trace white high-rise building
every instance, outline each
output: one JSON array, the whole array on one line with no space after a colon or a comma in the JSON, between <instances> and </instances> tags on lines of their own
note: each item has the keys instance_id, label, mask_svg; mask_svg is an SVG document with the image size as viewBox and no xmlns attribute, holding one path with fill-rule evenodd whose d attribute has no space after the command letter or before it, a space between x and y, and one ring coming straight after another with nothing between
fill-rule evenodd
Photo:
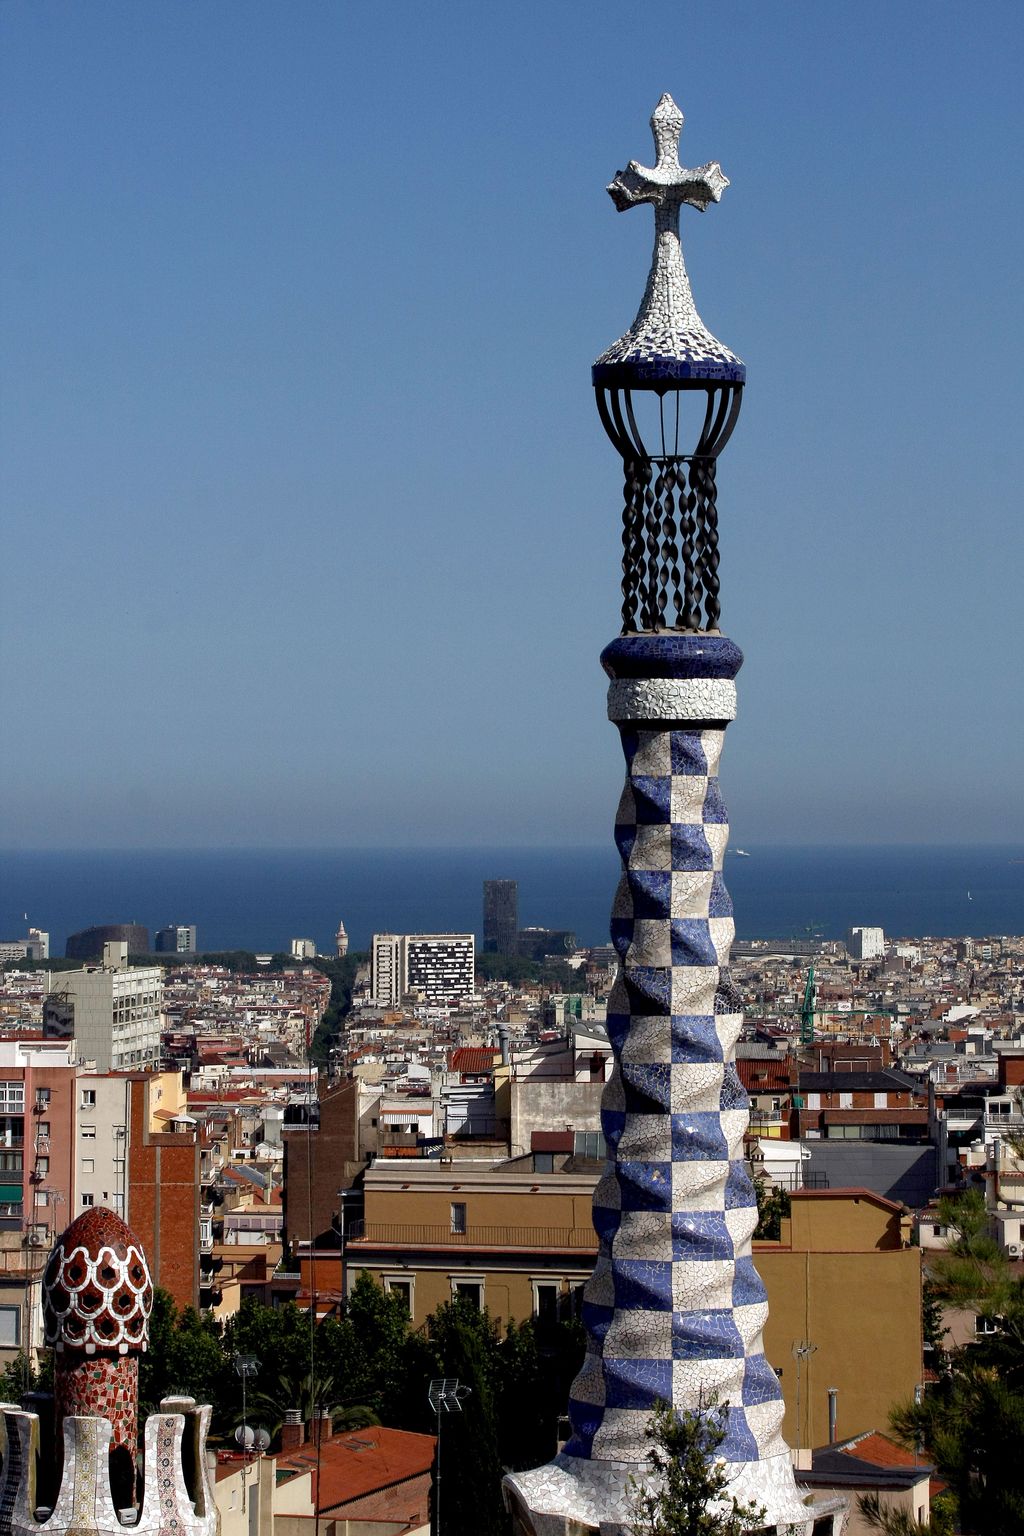
<instances>
[{"instance_id":1,"label":"white high-rise building","mask_svg":"<svg viewBox=\"0 0 1024 1536\"><path fill-rule=\"evenodd\" d=\"M105 1073L149 1067L159 1064L163 977L161 966L129 967L126 942L105 943L102 964L72 971L49 973L43 1011L43 1032L45 1038L74 1039L74 1060L94 1062L96 1070Z\"/></svg>"},{"instance_id":2,"label":"white high-rise building","mask_svg":"<svg viewBox=\"0 0 1024 1536\"><path fill-rule=\"evenodd\" d=\"M847 931L846 946L851 958L864 961L883 958L885 953L885 936L882 927L872 927L854 926Z\"/></svg>"},{"instance_id":3,"label":"white high-rise building","mask_svg":"<svg viewBox=\"0 0 1024 1536\"><path fill-rule=\"evenodd\" d=\"M290 952L293 958L300 960L315 959L317 954L317 949L315 941L309 938L293 938L290 942Z\"/></svg>"},{"instance_id":4,"label":"white high-rise building","mask_svg":"<svg viewBox=\"0 0 1024 1536\"><path fill-rule=\"evenodd\" d=\"M371 949L371 995L378 1004L385 1007L397 1007L406 993L415 991L425 1002L438 1005L468 1001L475 994L475 936L471 934L416 934L412 935L374 934Z\"/></svg>"},{"instance_id":5,"label":"white high-rise building","mask_svg":"<svg viewBox=\"0 0 1024 1536\"><path fill-rule=\"evenodd\" d=\"M475 936L470 934L409 935L406 941L406 966L407 990L419 992L428 1003L439 1004L463 1002L473 998L475 991Z\"/></svg>"},{"instance_id":6,"label":"white high-rise building","mask_svg":"<svg viewBox=\"0 0 1024 1536\"><path fill-rule=\"evenodd\" d=\"M405 940L403 936L391 934L373 934L371 950L371 997L382 1007L393 1008L398 1006L407 987L405 976Z\"/></svg>"}]
</instances>

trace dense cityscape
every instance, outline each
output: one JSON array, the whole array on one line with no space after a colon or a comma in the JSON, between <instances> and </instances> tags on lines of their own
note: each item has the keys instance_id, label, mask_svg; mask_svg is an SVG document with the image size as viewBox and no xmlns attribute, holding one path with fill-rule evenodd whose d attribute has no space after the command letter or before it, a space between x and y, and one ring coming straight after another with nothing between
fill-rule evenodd
<instances>
[{"instance_id":1,"label":"dense cityscape","mask_svg":"<svg viewBox=\"0 0 1024 1536\"><path fill-rule=\"evenodd\" d=\"M0 900L0 1536L900 1536L1024 1536L1024 870L1013 630L1019 623L1019 351L1012 310L1020 12L1010 5L927 20L909 9L646 5L386 7L50 1L4 8L4 205L17 211L4 267L5 483L3 883Z\"/></svg>"},{"instance_id":2,"label":"dense cityscape","mask_svg":"<svg viewBox=\"0 0 1024 1536\"><path fill-rule=\"evenodd\" d=\"M277 954L202 954L194 925L176 924L151 937L137 925L103 925L71 936L57 961L41 929L4 943L0 1006L4 1183L0 1208L0 1330L7 1383L41 1381L45 1366L41 1274L54 1240L75 1214L103 1205L122 1217L143 1242L177 1340L151 1367L195 1373L166 1387L200 1392L211 1367L183 1346L190 1334L220 1355L290 1350L290 1370L252 1381L253 1421L272 1438L257 1467L229 1438L244 1414L237 1390L218 1398L215 1494L227 1530L250 1496L264 1499L261 1521L312 1513L310 1446L321 1459L320 1517L427 1524L435 1424L424 1396L395 1390L403 1372L448 1371L448 1360L391 1362L384 1381L365 1366L359 1402L316 1360L302 1334L273 1339L293 1308L327 1340L329 1328L390 1303L392 1329L439 1344L453 1303L483 1319L492 1350L531 1335L533 1386L570 1380L579 1361L582 1294L597 1252L590 1205L607 1156L599 1106L613 1065L607 1023L617 966L613 947L580 948L569 931L519 927L515 880L485 882L479 954L475 934L375 934L369 953L350 953L343 921L327 956L307 937L288 939ZM936 1317L929 1312L929 1262L958 1239L950 1201L971 1199L993 1262L1012 1277L1021 1269L1024 1168L1024 937L897 938L863 925L839 942L810 937L736 944L729 982L745 1015L735 1060L751 1109L743 1150L758 1185L760 1223L753 1247L771 1307L764 1345L785 1397L785 1433L813 1484L843 1487L837 1454L850 1460L850 1487L894 1487L910 1503L943 1487L932 1465L893 1439L889 1417L940 1382L947 1350L985 1338L994 1324L984 1296L944 1299ZM542 1404L523 1450L529 1465L565 1437L556 1398ZM495 1454L507 1464L514 1427L493 1405Z\"/></svg>"}]
</instances>

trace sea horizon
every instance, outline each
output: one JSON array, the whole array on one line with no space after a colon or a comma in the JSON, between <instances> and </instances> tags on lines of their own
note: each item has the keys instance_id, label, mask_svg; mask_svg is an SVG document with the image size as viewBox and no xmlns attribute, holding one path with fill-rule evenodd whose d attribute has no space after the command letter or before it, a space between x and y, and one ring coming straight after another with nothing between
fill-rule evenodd
<instances>
[{"instance_id":1,"label":"sea horizon","mask_svg":"<svg viewBox=\"0 0 1024 1536\"><path fill-rule=\"evenodd\" d=\"M607 845L415 847L348 846L327 848L11 849L0 852L0 940L23 936L26 921L51 933L51 954L62 955L68 933L101 922L139 922L152 932L169 923L196 923L200 950L282 950L293 937L313 938L321 952L331 952L339 918L345 921L352 949L366 949L372 932L474 932L481 937L483 879L512 878L519 882L519 925L571 929L584 946L607 942L609 911L621 866L612 842ZM1024 932L1024 844L772 844L732 843L724 865L739 939L804 937L841 938L854 923L878 926L897 937L980 937Z\"/></svg>"}]
</instances>

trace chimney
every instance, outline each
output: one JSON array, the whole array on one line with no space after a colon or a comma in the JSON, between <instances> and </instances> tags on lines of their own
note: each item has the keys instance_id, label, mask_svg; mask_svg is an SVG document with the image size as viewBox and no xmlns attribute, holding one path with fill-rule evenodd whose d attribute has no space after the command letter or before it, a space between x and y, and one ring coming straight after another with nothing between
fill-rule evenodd
<instances>
[{"instance_id":1,"label":"chimney","mask_svg":"<svg viewBox=\"0 0 1024 1536\"><path fill-rule=\"evenodd\" d=\"M509 1063L509 1029L507 1024L500 1023L497 1028L497 1032L500 1051L500 1058L501 1064L507 1066Z\"/></svg>"},{"instance_id":2,"label":"chimney","mask_svg":"<svg viewBox=\"0 0 1024 1536\"><path fill-rule=\"evenodd\" d=\"M828 1441L830 1445L835 1445L837 1438L837 1405L838 1389L831 1386L828 1390Z\"/></svg>"},{"instance_id":3,"label":"chimney","mask_svg":"<svg viewBox=\"0 0 1024 1536\"><path fill-rule=\"evenodd\" d=\"M281 1453L285 1455L291 1454L301 1448L305 1442L305 1430L301 1410L297 1409L286 1410L280 1433Z\"/></svg>"},{"instance_id":4,"label":"chimney","mask_svg":"<svg viewBox=\"0 0 1024 1536\"><path fill-rule=\"evenodd\" d=\"M319 1445L325 1444L332 1438L333 1426L330 1410L322 1409L318 1418L317 1433Z\"/></svg>"}]
</instances>

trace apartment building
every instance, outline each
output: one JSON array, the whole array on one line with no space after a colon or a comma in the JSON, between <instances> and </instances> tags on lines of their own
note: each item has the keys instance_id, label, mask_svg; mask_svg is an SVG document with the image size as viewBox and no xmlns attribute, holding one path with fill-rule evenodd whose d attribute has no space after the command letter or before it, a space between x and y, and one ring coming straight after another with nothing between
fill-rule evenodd
<instances>
[{"instance_id":1,"label":"apartment building","mask_svg":"<svg viewBox=\"0 0 1024 1536\"><path fill-rule=\"evenodd\" d=\"M74 1040L76 1061L92 1063L100 1073L152 1067L159 1063L163 976L161 967L129 967L127 942L106 942L102 963L73 971L50 973L47 979L47 994L43 1007L43 1034L47 1039Z\"/></svg>"},{"instance_id":2,"label":"apartment building","mask_svg":"<svg viewBox=\"0 0 1024 1536\"><path fill-rule=\"evenodd\" d=\"M75 1169L75 1072L68 1044L35 1040L7 1039L0 1041L0 1361L11 1358L20 1349L32 1350L42 1346L39 1279L52 1241L74 1213Z\"/></svg>"},{"instance_id":3,"label":"apartment building","mask_svg":"<svg viewBox=\"0 0 1024 1536\"><path fill-rule=\"evenodd\" d=\"M156 931L154 938L155 953L169 953L187 955L194 955L197 948L197 929L195 924L172 924Z\"/></svg>"},{"instance_id":4,"label":"apartment building","mask_svg":"<svg viewBox=\"0 0 1024 1536\"><path fill-rule=\"evenodd\" d=\"M388 1291L401 1293L416 1326L444 1302L463 1295L501 1320L578 1314L581 1292L593 1266L598 1245L591 1218L593 1190L603 1160L572 1155L572 1136L558 1155L539 1152L541 1173L532 1155L496 1165L486 1159L422 1160L377 1159L364 1176L365 1219L345 1251L350 1279L366 1268Z\"/></svg>"},{"instance_id":5,"label":"apartment building","mask_svg":"<svg viewBox=\"0 0 1024 1536\"><path fill-rule=\"evenodd\" d=\"M398 1007L406 993L416 993L427 1005L444 1005L468 1001L475 994L475 936L471 934L418 934L412 935L374 934L371 947L371 996L378 1005L388 1008Z\"/></svg>"},{"instance_id":6,"label":"apartment building","mask_svg":"<svg viewBox=\"0 0 1024 1536\"><path fill-rule=\"evenodd\" d=\"M545 1150L495 1167L467 1159L411 1165L374 1162L365 1179L365 1224L341 1255L316 1254L318 1288L347 1292L364 1269L388 1291L400 1293L418 1327L439 1304L462 1295L500 1320L573 1315L597 1254L590 1205L601 1164L569 1154L570 1141L553 1137L553 1167ZM838 1389L839 1434L854 1435L886 1425L891 1407L912 1397L923 1377L921 1250L909 1244L901 1205L864 1189L795 1190L779 1241L754 1243L754 1261L768 1291L769 1314L764 1349L780 1380L786 1404L785 1436L792 1446L822 1445L829 1439L828 1388Z\"/></svg>"},{"instance_id":7,"label":"apartment building","mask_svg":"<svg viewBox=\"0 0 1024 1536\"><path fill-rule=\"evenodd\" d=\"M106 1205L120 1214L140 1237L146 1248L155 1282L171 1293L179 1307L198 1304L198 1247L200 1204L200 1156L195 1122L189 1113L181 1073L103 1073L81 1073L77 1082L76 1213L92 1205Z\"/></svg>"}]
</instances>

